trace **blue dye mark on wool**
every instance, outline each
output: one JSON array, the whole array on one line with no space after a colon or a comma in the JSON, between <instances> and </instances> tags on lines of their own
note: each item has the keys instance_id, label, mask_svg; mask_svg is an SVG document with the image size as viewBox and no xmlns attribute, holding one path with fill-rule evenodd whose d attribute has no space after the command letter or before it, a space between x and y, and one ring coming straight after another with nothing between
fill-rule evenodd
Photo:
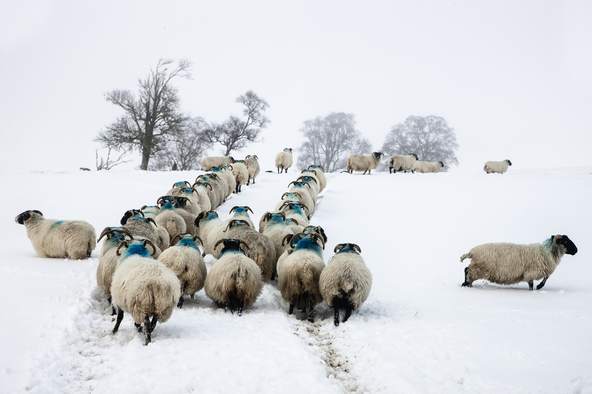
<instances>
[{"instance_id":1,"label":"blue dye mark on wool","mask_svg":"<svg viewBox=\"0 0 592 394\"><path fill-rule=\"evenodd\" d=\"M133 242L129 247L123 254L123 257L128 257L132 255L138 255L142 257L152 257L150 253L144 245L140 242Z\"/></svg>"},{"instance_id":2,"label":"blue dye mark on wool","mask_svg":"<svg viewBox=\"0 0 592 394\"><path fill-rule=\"evenodd\" d=\"M199 250L198 246L195 243L193 239L193 237L182 237L176 245L182 246L191 247L195 249Z\"/></svg>"},{"instance_id":3,"label":"blue dye mark on wool","mask_svg":"<svg viewBox=\"0 0 592 394\"><path fill-rule=\"evenodd\" d=\"M358 254L359 253L355 250L349 245L346 245L340 250L335 254L346 253L354 253Z\"/></svg>"},{"instance_id":4,"label":"blue dye mark on wool","mask_svg":"<svg viewBox=\"0 0 592 394\"><path fill-rule=\"evenodd\" d=\"M308 237L304 237L297 243L294 250L301 250L301 249L314 251L316 253L322 257L322 248L312 239Z\"/></svg>"},{"instance_id":5,"label":"blue dye mark on wool","mask_svg":"<svg viewBox=\"0 0 592 394\"><path fill-rule=\"evenodd\" d=\"M58 221L56 221L53 225L54 227L61 226L59 225L63 224L64 221L62 220Z\"/></svg>"}]
</instances>

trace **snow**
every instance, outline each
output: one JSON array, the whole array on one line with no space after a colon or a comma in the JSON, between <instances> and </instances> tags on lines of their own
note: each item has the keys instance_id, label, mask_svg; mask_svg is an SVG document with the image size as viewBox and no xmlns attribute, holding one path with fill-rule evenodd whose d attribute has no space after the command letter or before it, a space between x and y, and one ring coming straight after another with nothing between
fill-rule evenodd
<instances>
[{"instance_id":1,"label":"snow","mask_svg":"<svg viewBox=\"0 0 592 394\"><path fill-rule=\"evenodd\" d=\"M505 175L487 175L483 172L452 172L436 174L327 174L328 183L311 222L324 228L329 239L323 256L327 262L336 243L357 242L374 278L369 300L347 322L335 328L331 311L325 304L317 305L314 324L301 319L299 314L289 316L275 281L267 284L257 302L240 317L216 308L202 290L168 321L156 327L151 345L145 346L127 314L117 335L110 334L114 324L108 305L95 283L100 244L89 260L46 259L36 256L23 227L13 222L15 216L26 209L39 209L49 218L87 220L98 233L106 226L117 225L125 210L152 204L178 180L193 181L200 172L8 172L0 173L6 207L1 213L0 293L4 301L0 338L0 393L110 393L115 392L214 393L592 393L592 265L589 226L592 221L592 167L520 170L511 168ZM506 287L477 280L473 288L462 288L464 264L458 258L475 245L490 242L536 243L554 234L567 234L580 249L574 257L567 254L542 290L529 292L526 282ZM272 210L296 172L286 174L264 173L240 194L233 196L217 210L224 220L234 205L250 205L255 224L266 211ZM216 260L207 255L208 270Z\"/></svg>"}]
</instances>

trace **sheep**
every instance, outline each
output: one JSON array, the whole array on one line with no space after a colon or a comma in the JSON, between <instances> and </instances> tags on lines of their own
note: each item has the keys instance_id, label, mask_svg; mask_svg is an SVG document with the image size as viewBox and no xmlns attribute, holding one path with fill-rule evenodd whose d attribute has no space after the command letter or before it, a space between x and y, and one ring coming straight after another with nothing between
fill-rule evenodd
<instances>
[{"instance_id":1,"label":"sheep","mask_svg":"<svg viewBox=\"0 0 592 394\"><path fill-rule=\"evenodd\" d=\"M201 164L201 169L204 171L209 171L212 167L216 167L221 166L226 164L230 164L235 160L230 156L216 156L212 157L206 157L202 159Z\"/></svg>"},{"instance_id":2,"label":"sheep","mask_svg":"<svg viewBox=\"0 0 592 394\"><path fill-rule=\"evenodd\" d=\"M280 212L284 212L286 218L295 219L298 223L300 225L304 226L308 226L309 223L308 218L305 212L305 208L303 204L299 203L296 203L285 201L280 208Z\"/></svg>"},{"instance_id":3,"label":"sheep","mask_svg":"<svg viewBox=\"0 0 592 394\"><path fill-rule=\"evenodd\" d=\"M171 240L180 234L187 233L187 226L185 221L181 215L175 210L176 202L167 199L166 196L161 196L157 202L161 207L160 211L155 220L158 225L165 228L168 232Z\"/></svg>"},{"instance_id":4,"label":"sheep","mask_svg":"<svg viewBox=\"0 0 592 394\"><path fill-rule=\"evenodd\" d=\"M444 168L444 164L442 161L432 162L420 161L416 161L415 171L421 173L438 173L443 166Z\"/></svg>"},{"instance_id":5,"label":"sheep","mask_svg":"<svg viewBox=\"0 0 592 394\"><path fill-rule=\"evenodd\" d=\"M321 192L325 188L327 183L326 178L324 173L324 169L322 166L318 165L309 165L306 171L313 171L314 173L317 177L319 181L320 188Z\"/></svg>"},{"instance_id":6,"label":"sheep","mask_svg":"<svg viewBox=\"0 0 592 394\"><path fill-rule=\"evenodd\" d=\"M120 219L120 224L133 235L148 239L157 246L156 247L155 259L160 255L161 251L169 247L170 243L170 236L165 228L158 226L154 220L150 218L145 218L143 212L139 210L132 209L125 212L124 216Z\"/></svg>"},{"instance_id":7,"label":"sheep","mask_svg":"<svg viewBox=\"0 0 592 394\"><path fill-rule=\"evenodd\" d=\"M307 182L293 181L288 184L289 189L289 193L300 192L301 202L307 209L307 217L315 210L316 206L316 195L312 188L311 184Z\"/></svg>"},{"instance_id":8,"label":"sheep","mask_svg":"<svg viewBox=\"0 0 592 394\"><path fill-rule=\"evenodd\" d=\"M154 205L150 206L145 205L140 208L145 218L150 218L155 219L155 218L158 214L160 210L160 208L158 205Z\"/></svg>"},{"instance_id":9,"label":"sheep","mask_svg":"<svg viewBox=\"0 0 592 394\"><path fill-rule=\"evenodd\" d=\"M246 255L250 258L258 265L261 271L262 279L266 283L270 281L275 271L276 253L274 245L268 237L251 227L246 221L238 219L231 220L223 231L223 238L228 239L236 239L244 242L248 247ZM218 253L218 249L214 250Z\"/></svg>"},{"instance_id":10,"label":"sheep","mask_svg":"<svg viewBox=\"0 0 592 394\"><path fill-rule=\"evenodd\" d=\"M113 275L115 271L119 257L116 253L118 245L127 240L131 241L134 239L133 235L126 229L122 227L106 227L102 232L97 242L97 243L105 236L107 237L103 243L99 256L99 259L96 274L96 278L98 287L103 290L104 295L110 305L112 301L111 292L111 286ZM114 307L112 310L112 315L116 314Z\"/></svg>"},{"instance_id":11,"label":"sheep","mask_svg":"<svg viewBox=\"0 0 592 394\"><path fill-rule=\"evenodd\" d=\"M170 190L166 193L166 195L173 196L177 196L181 188L187 187L191 187L191 185L188 181L184 180L185 181L179 181L174 183Z\"/></svg>"},{"instance_id":12,"label":"sheep","mask_svg":"<svg viewBox=\"0 0 592 394\"><path fill-rule=\"evenodd\" d=\"M370 155L366 156L355 154L350 155L347 160L347 172L353 175L353 171L364 171L363 176L367 171L370 176L371 170L377 168L384 153L382 152L374 152Z\"/></svg>"},{"instance_id":13,"label":"sheep","mask_svg":"<svg viewBox=\"0 0 592 394\"><path fill-rule=\"evenodd\" d=\"M415 172L416 164L418 157L415 153L411 153L407 155L396 155L390 156L388 164L389 168L389 173L395 173L399 171L404 171L405 173L408 171Z\"/></svg>"},{"instance_id":14,"label":"sheep","mask_svg":"<svg viewBox=\"0 0 592 394\"><path fill-rule=\"evenodd\" d=\"M27 210L15 217L15 222L25 226L28 238L30 239L34 249L39 256L51 258L69 258L75 260L82 259L90 257L92 252L96 246L96 235L94 227L85 221L69 221L50 219L45 219L39 210Z\"/></svg>"},{"instance_id":15,"label":"sheep","mask_svg":"<svg viewBox=\"0 0 592 394\"><path fill-rule=\"evenodd\" d=\"M251 219L248 213L250 211L252 214L253 212L249 206L235 206L230 210L229 214L235 213L234 214L229 220L226 221L228 222L233 219L240 219L244 220L249 223L249 225L253 228L255 228L254 224Z\"/></svg>"},{"instance_id":16,"label":"sheep","mask_svg":"<svg viewBox=\"0 0 592 394\"><path fill-rule=\"evenodd\" d=\"M198 236L191 234L180 234L173 239L171 247L161 253L158 259L160 261L173 271L179 280L181 285L181 295L177 307L182 308L184 301L184 295L189 295L192 299L195 293L203 288L207 274L207 269L201 251L196 243L199 239L200 244L204 244Z\"/></svg>"},{"instance_id":17,"label":"sheep","mask_svg":"<svg viewBox=\"0 0 592 394\"><path fill-rule=\"evenodd\" d=\"M283 172L287 173L289 168L292 166L293 162L293 155L292 157L293 149L291 148L285 148L282 152L278 153L275 158L275 166L277 169L279 174Z\"/></svg>"},{"instance_id":18,"label":"sheep","mask_svg":"<svg viewBox=\"0 0 592 394\"><path fill-rule=\"evenodd\" d=\"M221 167L222 171L222 172L226 178L228 183L228 187L227 196L230 196L236 188L236 180L234 175L232 171L232 165L228 164Z\"/></svg>"},{"instance_id":19,"label":"sheep","mask_svg":"<svg viewBox=\"0 0 592 394\"><path fill-rule=\"evenodd\" d=\"M300 182L308 184L310 187L308 190L316 206L316 201L318 197L320 190L319 182L316 176L306 175L302 175L297 178L295 182Z\"/></svg>"},{"instance_id":20,"label":"sheep","mask_svg":"<svg viewBox=\"0 0 592 394\"><path fill-rule=\"evenodd\" d=\"M283 252L284 247L283 242L284 238L288 235L293 235L294 233L292 229L285 221L285 216L283 212L266 212L265 216L265 226L262 233L267 236L274 246L276 253L276 259L275 264ZM277 266L272 275L272 279L274 279L277 272Z\"/></svg>"},{"instance_id":21,"label":"sheep","mask_svg":"<svg viewBox=\"0 0 592 394\"><path fill-rule=\"evenodd\" d=\"M226 198L231 195L236 187L236 180L235 180L231 170L224 167L214 167L211 169L211 173L217 176L216 182L220 184L221 191L223 189L223 202L226 201Z\"/></svg>"},{"instance_id":22,"label":"sheep","mask_svg":"<svg viewBox=\"0 0 592 394\"><path fill-rule=\"evenodd\" d=\"M198 235L195 228L194 221L198 214L194 214L187 211L187 208L191 201L187 197L177 196L179 197L163 196L168 201L170 200L174 207L177 214L182 217L185 222L186 226L186 231L191 234Z\"/></svg>"},{"instance_id":23,"label":"sheep","mask_svg":"<svg viewBox=\"0 0 592 394\"><path fill-rule=\"evenodd\" d=\"M471 259L469 266L465 268L465 281L461 286L472 287L473 280L484 279L497 284L514 284L524 281L528 283L530 292L533 290L533 281L543 279L537 286L538 291L544 286L547 280L556 268L564 254L574 255L578 252L576 245L565 235L555 235L539 244L490 243L477 246L473 248L467 253L460 257L461 262L467 258Z\"/></svg>"},{"instance_id":24,"label":"sheep","mask_svg":"<svg viewBox=\"0 0 592 394\"><path fill-rule=\"evenodd\" d=\"M111 290L113 306L118 310L116 322L113 333L117 333L125 311L131 314L139 333L142 329L142 322L145 336L145 346L151 342L151 335L158 321L164 323L169 319L180 297L180 281L174 273L162 263L152 258L147 246L151 247L155 251L155 246L148 240L142 241L125 241L117 249L117 253L120 257L112 281ZM125 247L125 251L121 254L121 249Z\"/></svg>"},{"instance_id":25,"label":"sheep","mask_svg":"<svg viewBox=\"0 0 592 394\"><path fill-rule=\"evenodd\" d=\"M220 219L215 211L201 212L196 218L194 223L199 236L203 241L202 245L205 253L210 254L216 258L218 258L218 254L214 246L217 242L223 238L223 232L226 227L227 223Z\"/></svg>"},{"instance_id":26,"label":"sheep","mask_svg":"<svg viewBox=\"0 0 592 394\"><path fill-rule=\"evenodd\" d=\"M205 182L197 182L192 185L192 187L197 197L199 208L200 206L200 213L204 211L210 211L212 208L211 202L207 191L212 189L211 183Z\"/></svg>"},{"instance_id":27,"label":"sheep","mask_svg":"<svg viewBox=\"0 0 592 394\"><path fill-rule=\"evenodd\" d=\"M305 212L306 216L310 217L315 207L311 202L310 196L307 196L300 192L296 191L294 192L286 192L281 196L281 200L275 207L275 211L279 211L284 203L287 202L299 203L303 205ZM311 204L311 206L307 206L306 203Z\"/></svg>"},{"instance_id":28,"label":"sheep","mask_svg":"<svg viewBox=\"0 0 592 394\"><path fill-rule=\"evenodd\" d=\"M166 196L179 197L183 197L187 199L187 201L184 205L184 209L189 213L196 216L203 210L199 203L198 196L196 191L187 181L183 181L188 186L174 187L167 192ZM176 183L179 184L180 182Z\"/></svg>"},{"instance_id":29,"label":"sheep","mask_svg":"<svg viewBox=\"0 0 592 394\"><path fill-rule=\"evenodd\" d=\"M304 313L308 310L308 320L314 323L314 318L313 314L314 306L322 301L322 297L319 287L319 278L322 271L325 267L322 250L325 246L321 237L317 234L305 234L300 237L296 244L293 238L289 245L294 248L292 253L284 252L278 261L277 265L278 277L278 283L282 297L285 301L289 303L289 309L288 314L292 314L296 306L299 309Z\"/></svg>"},{"instance_id":30,"label":"sheep","mask_svg":"<svg viewBox=\"0 0 592 394\"><path fill-rule=\"evenodd\" d=\"M257 155L247 155L245 158L245 163L247 167L249 176L249 178L247 182L247 186L249 186L252 179L253 183L254 184L255 184L255 180L258 175L260 171L260 168Z\"/></svg>"},{"instance_id":31,"label":"sheep","mask_svg":"<svg viewBox=\"0 0 592 394\"><path fill-rule=\"evenodd\" d=\"M487 174L494 173L498 173L502 174L505 173L512 164L510 160L506 159L507 160L499 161L487 161L484 165L483 169Z\"/></svg>"},{"instance_id":32,"label":"sheep","mask_svg":"<svg viewBox=\"0 0 592 394\"><path fill-rule=\"evenodd\" d=\"M242 191L242 185L246 184L249 178L249 173L247 167L244 162L239 160L232 164L232 172L234 175L236 180L236 184L235 193L237 194Z\"/></svg>"},{"instance_id":33,"label":"sheep","mask_svg":"<svg viewBox=\"0 0 592 394\"><path fill-rule=\"evenodd\" d=\"M207 174L202 174L197 177L194 183L194 188L196 184L204 182L210 185L206 190L208 196L211 204L211 209L217 208L222 202L226 193L226 190L221 190L220 185L216 180L217 175Z\"/></svg>"},{"instance_id":34,"label":"sheep","mask_svg":"<svg viewBox=\"0 0 592 394\"><path fill-rule=\"evenodd\" d=\"M261 271L255 262L247 256L242 248L249 249L243 242L236 239L224 239L219 241L215 246L221 243L224 245L219 258L214 264L206 278L205 283L205 294L214 301L217 306L229 308L233 314L236 309L241 317L244 308L248 307L255 302L262 290Z\"/></svg>"},{"instance_id":35,"label":"sheep","mask_svg":"<svg viewBox=\"0 0 592 394\"><path fill-rule=\"evenodd\" d=\"M350 243L341 243L336 246L334 250L335 255L331 258L321 273L319 280L319 288L324 300L329 307L333 307L334 311L334 323L337 327L340 323L340 310L345 309L344 324L348 319L352 312L358 310L368 297L372 283L372 276L363 259L360 255L361 250L358 245Z\"/></svg>"}]
</instances>

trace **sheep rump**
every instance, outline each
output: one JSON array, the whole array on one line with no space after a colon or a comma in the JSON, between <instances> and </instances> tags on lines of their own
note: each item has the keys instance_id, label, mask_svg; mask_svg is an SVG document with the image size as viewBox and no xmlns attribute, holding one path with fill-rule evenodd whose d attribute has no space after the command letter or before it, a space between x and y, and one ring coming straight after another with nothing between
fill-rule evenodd
<instances>
[{"instance_id":1,"label":"sheep rump","mask_svg":"<svg viewBox=\"0 0 592 394\"><path fill-rule=\"evenodd\" d=\"M434 162L416 161L415 171L421 173L436 173L440 172L440 169L444 166L443 162L439 161L438 162Z\"/></svg>"}]
</instances>

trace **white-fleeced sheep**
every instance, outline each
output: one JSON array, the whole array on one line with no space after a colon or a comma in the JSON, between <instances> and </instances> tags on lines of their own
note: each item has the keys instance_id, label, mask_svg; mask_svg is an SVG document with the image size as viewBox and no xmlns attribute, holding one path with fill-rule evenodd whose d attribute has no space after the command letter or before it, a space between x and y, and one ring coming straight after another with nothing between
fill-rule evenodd
<instances>
[{"instance_id":1,"label":"white-fleeced sheep","mask_svg":"<svg viewBox=\"0 0 592 394\"><path fill-rule=\"evenodd\" d=\"M169 234L171 240L180 234L183 234L187 232L187 226L185 221L181 215L176 210L174 200L169 200L164 196L159 198L158 203L161 207L160 211L155 220L158 225L166 229Z\"/></svg>"},{"instance_id":2,"label":"white-fleeced sheep","mask_svg":"<svg viewBox=\"0 0 592 394\"><path fill-rule=\"evenodd\" d=\"M317 177L319 181L320 188L321 192L325 188L327 183L325 174L324 173L324 169L322 166L318 165L309 165L306 171L312 171Z\"/></svg>"},{"instance_id":3,"label":"white-fleeced sheep","mask_svg":"<svg viewBox=\"0 0 592 394\"><path fill-rule=\"evenodd\" d=\"M158 226L154 220L150 218L145 218L143 212L140 210L131 209L126 211L120 222L123 228L127 229L135 237L139 237L150 240L156 247L155 259L160 255L161 251L169 247L170 243L170 237L167 230L165 228Z\"/></svg>"},{"instance_id":4,"label":"white-fleeced sheep","mask_svg":"<svg viewBox=\"0 0 592 394\"><path fill-rule=\"evenodd\" d=\"M206 278L205 285L205 293L211 299L220 307L228 307L233 313L236 309L241 317L243 309L250 306L255 302L262 290L261 270L253 260L248 257L241 247L247 248L242 241L234 239L223 239L218 242L224 244L218 260L214 263Z\"/></svg>"},{"instance_id":5,"label":"white-fleeced sheep","mask_svg":"<svg viewBox=\"0 0 592 394\"><path fill-rule=\"evenodd\" d=\"M281 212L267 212L265 215L265 226L262 233L267 236L274 246L276 254L276 260L274 263L275 268L272 277L272 281L277 274L277 260L283 252L284 248L283 241L287 235L293 235L294 233L291 226L288 225L285 221L285 215Z\"/></svg>"},{"instance_id":6,"label":"white-fleeced sheep","mask_svg":"<svg viewBox=\"0 0 592 394\"><path fill-rule=\"evenodd\" d=\"M564 254L574 255L578 252L576 245L565 235L555 235L540 244L534 244L492 243L480 245L473 248L468 253L461 256L461 262L467 258L471 259L469 266L465 268L465 281L462 286L472 287L473 280L484 279L494 283L507 285L514 284L524 281L528 283L529 290L533 290L533 280L543 280L537 285L537 290L542 288L559 263Z\"/></svg>"},{"instance_id":7,"label":"white-fleeced sheep","mask_svg":"<svg viewBox=\"0 0 592 394\"><path fill-rule=\"evenodd\" d=\"M155 205L149 206L145 205L140 208L145 218L150 218L154 220L160 210L160 206Z\"/></svg>"},{"instance_id":8,"label":"white-fleeced sheep","mask_svg":"<svg viewBox=\"0 0 592 394\"><path fill-rule=\"evenodd\" d=\"M90 257L92 252L96 246L96 234L93 226L84 221L72 221L49 219L45 219L40 211L36 210L28 210L15 217L15 222L25 226L27 234L37 254L42 257L57 258L69 258L75 260L82 259Z\"/></svg>"},{"instance_id":9,"label":"white-fleeced sheep","mask_svg":"<svg viewBox=\"0 0 592 394\"><path fill-rule=\"evenodd\" d=\"M258 158L257 155L247 155L245 159L245 166L246 164L248 170L249 178L247 182L247 186L250 185L251 179L254 185L255 184L255 180L258 175L260 172L260 166L258 162Z\"/></svg>"},{"instance_id":10,"label":"white-fleeced sheep","mask_svg":"<svg viewBox=\"0 0 592 394\"><path fill-rule=\"evenodd\" d=\"M189 295L192 299L195 293L203 288L207 274L207 269L201 252L195 241L199 241L202 245L201 239L195 235L191 234L183 234L176 237L172 242L172 246L162 252L158 259L176 274L180 282L181 288L181 295L178 303L178 307L182 308L184 301L184 295Z\"/></svg>"},{"instance_id":11,"label":"white-fleeced sheep","mask_svg":"<svg viewBox=\"0 0 592 394\"><path fill-rule=\"evenodd\" d=\"M227 164L231 164L234 160L231 156L215 156L213 157L206 157L202 159L201 165L201 169L204 171L209 171L213 167L219 167Z\"/></svg>"},{"instance_id":12,"label":"white-fleeced sheep","mask_svg":"<svg viewBox=\"0 0 592 394\"><path fill-rule=\"evenodd\" d=\"M106 227L102 232L97 242L99 242L103 237L107 237L103 243L99 256L98 264L96 274L97 285L103 292L105 297L110 305L112 300L111 293L111 287L113 275L115 271L119 257L117 254L117 249L122 242L127 241L131 241L134 239L133 235L126 229L122 227ZM116 314L115 308L112 314Z\"/></svg>"},{"instance_id":13,"label":"white-fleeced sheep","mask_svg":"<svg viewBox=\"0 0 592 394\"><path fill-rule=\"evenodd\" d=\"M212 189L211 183L206 182L197 182L192 186L197 197L199 208L200 206L200 213L206 211L210 211L212 208L211 202L207 191Z\"/></svg>"},{"instance_id":14,"label":"white-fleeced sheep","mask_svg":"<svg viewBox=\"0 0 592 394\"><path fill-rule=\"evenodd\" d=\"M347 172L353 175L353 171L364 171L363 176L367 171L370 176L371 170L377 168L384 153L380 152L373 152L372 154L367 156L355 154L350 155L347 160Z\"/></svg>"},{"instance_id":15,"label":"white-fleeced sheep","mask_svg":"<svg viewBox=\"0 0 592 394\"><path fill-rule=\"evenodd\" d=\"M275 158L275 166L278 170L278 174L283 172L287 173L289 168L293 165L293 148L285 148L283 151L278 153Z\"/></svg>"},{"instance_id":16,"label":"white-fleeced sheep","mask_svg":"<svg viewBox=\"0 0 592 394\"><path fill-rule=\"evenodd\" d=\"M363 259L360 255L361 251L359 245L348 243L337 244L334 250L335 254L329 261L320 276L319 283L320 291L327 305L334 308L334 325L338 326L340 322L340 310L345 310L343 322L347 321L353 311L358 310L368 297L372 283L372 276Z\"/></svg>"},{"instance_id":17,"label":"white-fleeced sheep","mask_svg":"<svg viewBox=\"0 0 592 394\"><path fill-rule=\"evenodd\" d=\"M296 244L293 239L290 243L293 248L292 253L284 252L278 261L277 265L278 277L278 283L282 297L285 301L289 303L289 314L293 313L295 307L305 313L308 311L308 320L313 323L314 319L313 312L315 304L322 302L322 297L319 287L319 281L320 275L325 266L322 252L324 248L324 244L321 236L314 234L305 234L298 238L298 242Z\"/></svg>"},{"instance_id":18,"label":"white-fleeced sheep","mask_svg":"<svg viewBox=\"0 0 592 394\"><path fill-rule=\"evenodd\" d=\"M195 220L195 224L198 234L203 242L204 253L210 254L216 258L218 258L218 254L216 251L215 246L218 241L224 238L224 231L227 226L226 222L221 220L216 211L209 211L200 213Z\"/></svg>"},{"instance_id":19,"label":"white-fleeced sheep","mask_svg":"<svg viewBox=\"0 0 592 394\"><path fill-rule=\"evenodd\" d=\"M498 161L489 161L485 163L483 169L487 174L494 173L498 173L502 174L506 172L508 169L508 167L512 165L511 161L507 159L508 160Z\"/></svg>"},{"instance_id":20,"label":"white-fleeced sheep","mask_svg":"<svg viewBox=\"0 0 592 394\"><path fill-rule=\"evenodd\" d=\"M280 211L284 213L286 218L295 219L299 225L304 226L308 226L309 222L304 205L300 203L293 203L288 201L281 204Z\"/></svg>"},{"instance_id":21,"label":"white-fleeced sheep","mask_svg":"<svg viewBox=\"0 0 592 394\"><path fill-rule=\"evenodd\" d=\"M220 188L220 183L216 179L217 175L209 174L203 174L198 176L195 181L194 185L204 182L210 185L210 187L205 188L211 203L211 209L216 209L222 202L227 191Z\"/></svg>"},{"instance_id":22,"label":"white-fleeced sheep","mask_svg":"<svg viewBox=\"0 0 592 394\"><path fill-rule=\"evenodd\" d=\"M232 172L235 176L236 184L235 193L237 194L242 191L242 185L246 184L249 178L249 173L247 167L243 161L239 160L232 164Z\"/></svg>"},{"instance_id":23,"label":"white-fleeced sheep","mask_svg":"<svg viewBox=\"0 0 592 394\"><path fill-rule=\"evenodd\" d=\"M285 192L281 197L281 201L277 203L275 207L275 211L280 211L280 210L285 202L299 203L303 205L305 212L306 216L310 217L314 208L314 203L310 206L306 205L307 201L310 205L312 200L308 198L305 194L300 192L296 191L294 192Z\"/></svg>"},{"instance_id":24,"label":"white-fleeced sheep","mask_svg":"<svg viewBox=\"0 0 592 394\"><path fill-rule=\"evenodd\" d=\"M253 212L249 206L235 206L230 210L229 214L234 214L227 220L227 224L230 220L235 219L240 219L245 221L254 229L255 229L255 225L250 217L248 212L254 213Z\"/></svg>"},{"instance_id":25,"label":"white-fleeced sheep","mask_svg":"<svg viewBox=\"0 0 592 394\"><path fill-rule=\"evenodd\" d=\"M262 278L263 282L270 282L275 270L276 257L275 248L273 244L266 235L260 233L243 220L237 219L233 219L228 224L224 232L223 239L236 239L245 243L248 248L246 255L254 261L260 267ZM215 248L218 255L221 248Z\"/></svg>"},{"instance_id":26,"label":"white-fleeced sheep","mask_svg":"<svg viewBox=\"0 0 592 394\"><path fill-rule=\"evenodd\" d=\"M118 309L116 324L113 330L114 334L118 331L124 312L130 313L137 327L140 332L142 323L145 336L145 345L151 342L151 335L158 321L164 323L169 319L179 300L181 285L176 275L162 263L152 258L146 246L155 247L149 240L125 242L118 247L117 251L121 256L114 274L111 287L112 301L113 306ZM121 253L122 247L126 247L125 251Z\"/></svg>"},{"instance_id":27,"label":"white-fleeced sheep","mask_svg":"<svg viewBox=\"0 0 592 394\"><path fill-rule=\"evenodd\" d=\"M441 168L444 167L444 163L442 161L434 162L416 161L415 171L419 173L436 173L440 172Z\"/></svg>"},{"instance_id":28,"label":"white-fleeced sheep","mask_svg":"<svg viewBox=\"0 0 592 394\"><path fill-rule=\"evenodd\" d=\"M405 172L410 171L414 174L417 163L418 157L415 153L411 153L407 155L396 155L390 156L388 164L389 169L389 173L395 173L401 171Z\"/></svg>"}]
</instances>

